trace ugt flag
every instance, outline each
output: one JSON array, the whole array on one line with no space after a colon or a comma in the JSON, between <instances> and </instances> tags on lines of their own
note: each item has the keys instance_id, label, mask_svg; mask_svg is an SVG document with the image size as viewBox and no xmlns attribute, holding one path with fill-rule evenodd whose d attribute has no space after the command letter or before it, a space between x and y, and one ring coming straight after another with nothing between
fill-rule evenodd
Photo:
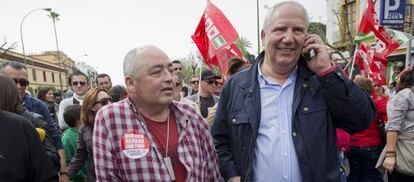
<instances>
[{"instance_id":1,"label":"ugt flag","mask_svg":"<svg viewBox=\"0 0 414 182\"><path fill-rule=\"evenodd\" d=\"M199 51L203 58L205 63L210 67L214 69L216 66L224 76L227 75L228 66L228 62L229 58L237 56L238 58L243 56L240 50L235 46L234 42L239 38L238 34L232 25L223 13L215 6L208 0L207 6L196 29L194 33L191 37L197 46Z\"/></svg>"}]
</instances>

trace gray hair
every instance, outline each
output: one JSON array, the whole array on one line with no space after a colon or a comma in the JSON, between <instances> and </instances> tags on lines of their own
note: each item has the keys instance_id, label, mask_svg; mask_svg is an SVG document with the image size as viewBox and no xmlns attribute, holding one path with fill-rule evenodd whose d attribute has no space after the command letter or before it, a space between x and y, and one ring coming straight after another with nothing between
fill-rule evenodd
<instances>
[{"instance_id":1,"label":"gray hair","mask_svg":"<svg viewBox=\"0 0 414 182\"><path fill-rule=\"evenodd\" d=\"M124 59L123 67L124 75L125 76L130 75L128 76L133 76L136 68L137 66L137 60L136 62L138 48L136 48L128 52Z\"/></svg>"},{"instance_id":2,"label":"gray hair","mask_svg":"<svg viewBox=\"0 0 414 182\"><path fill-rule=\"evenodd\" d=\"M1 65L0 66L0 73L3 73L4 75L4 69L7 67L5 66L9 66L13 68L14 69L19 70L23 69L27 70L26 66L23 64L19 62L13 61L10 61L6 62Z\"/></svg>"},{"instance_id":3,"label":"gray hair","mask_svg":"<svg viewBox=\"0 0 414 182\"><path fill-rule=\"evenodd\" d=\"M262 29L263 29L267 28L270 24L271 22L271 18L277 9L285 5L291 5L295 7L298 7L304 13L306 20L306 30L309 26L309 17L307 11L303 5L295 1L285 1L277 3L270 8L266 14L264 22Z\"/></svg>"}]
</instances>

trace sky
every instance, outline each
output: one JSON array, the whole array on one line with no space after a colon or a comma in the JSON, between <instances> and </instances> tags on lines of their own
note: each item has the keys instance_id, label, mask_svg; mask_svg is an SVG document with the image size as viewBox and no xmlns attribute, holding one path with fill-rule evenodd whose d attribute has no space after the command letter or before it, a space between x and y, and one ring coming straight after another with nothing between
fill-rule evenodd
<instances>
[{"instance_id":1,"label":"sky","mask_svg":"<svg viewBox=\"0 0 414 182\"><path fill-rule=\"evenodd\" d=\"M172 59L184 58L192 52L196 53L197 49L190 36L194 33L206 5L206 0L103 0L1 0L0 11L0 45L6 41L10 45L16 42L16 47L13 51L22 53L20 34L20 24L25 14L34 9L43 8L51 8L60 15L56 24L59 49L76 61L82 61L96 68L99 73L108 73L111 77L114 84L123 84L123 77L122 64L124 56L133 48L151 44L160 47ZM252 43L251 53L256 54L257 50L257 25L256 0L211 0L227 17L239 34ZM46 11L36 11L27 16L23 24L23 32L25 52L29 54L37 54L47 51L56 51L56 45L52 20ZM326 23L326 0L297 0L307 9L311 21ZM259 23L262 27L264 16L268 8L279 1L273 0L259 0Z\"/></svg>"}]
</instances>

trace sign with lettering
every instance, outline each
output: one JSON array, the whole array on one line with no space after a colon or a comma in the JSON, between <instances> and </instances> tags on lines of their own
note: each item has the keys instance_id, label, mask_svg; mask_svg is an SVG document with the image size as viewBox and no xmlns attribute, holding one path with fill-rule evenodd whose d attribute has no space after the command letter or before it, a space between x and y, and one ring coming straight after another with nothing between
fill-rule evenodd
<instances>
[{"instance_id":1,"label":"sign with lettering","mask_svg":"<svg viewBox=\"0 0 414 182\"><path fill-rule=\"evenodd\" d=\"M380 3L380 24L383 25L397 25L402 26L404 22L405 9L406 5L406 1L404 0L381 0Z\"/></svg>"}]
</instances>

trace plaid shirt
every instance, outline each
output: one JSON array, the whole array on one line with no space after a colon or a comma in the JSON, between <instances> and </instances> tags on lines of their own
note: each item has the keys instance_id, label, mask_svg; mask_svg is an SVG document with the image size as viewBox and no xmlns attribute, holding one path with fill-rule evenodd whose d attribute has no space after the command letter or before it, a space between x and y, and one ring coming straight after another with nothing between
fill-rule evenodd
<instances>
[{"instance_id":1,"label":"plaid shirt","mask_svg":"<svg viewBox=\"0 0 414 182\"><path fill-rule=\"evenodd\" d=\"M129 99L125 99L119 102L111 104L101 109L96 116L93 137L93 156L95 164L96 177L98 181L171 181L166 165L164 164L162 155L157 148L157 146L151 134L144 132L148 131L143 121L141 121L136 109ZM180 162L184 165L187 171L186 181L222 181L219 169L217 156L213 145L213 141L206 124L201 115L189 105L178 102L173 102L170 107L176 118L179 135L178 147L177 150ZM149 152L144 156L137 159L132 159L126 156L122 151L121 143L123 135L131 131L136 131L141 133L145 133L150 143Z\"/></svg>"}]
</instances>

